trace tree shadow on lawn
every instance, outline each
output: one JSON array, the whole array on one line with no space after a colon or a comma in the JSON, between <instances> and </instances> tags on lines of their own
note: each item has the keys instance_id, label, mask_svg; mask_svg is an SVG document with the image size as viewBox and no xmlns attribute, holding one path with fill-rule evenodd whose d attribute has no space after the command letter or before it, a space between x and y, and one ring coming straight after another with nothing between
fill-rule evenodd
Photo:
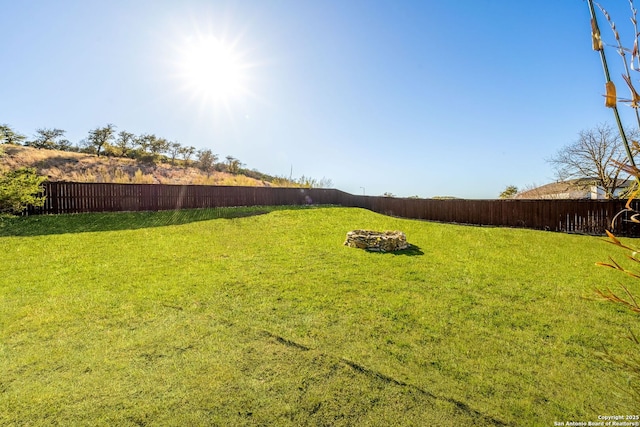
<instances>
[{"instance_id":1,"label":"tree shadow on lawn","mask_svg":"<svg viewBox=\"0 0 640 427\"><path fill-rule=\"evenodd\" d=\"M247 207L196 209L146 212L113 212L49 215L36 215L24 217L0 216L0 237L17 236L32 236L75 233L126 230L188 224L194 222L216 219L231 219L262 215L276 210L295 209L304 209L304 206L273 206L271 207Z\"/></svg>"},{"instance_id":2,"label":"tree shadow on lawn","mask_svg":"<svg viewBox=\"0 0 640 427\"><path fill-rule=\"evenodd\" d=\"M391 255L398 256L402 255L407 256L420 256L425 255L421 248L415 245L410 244L408 248L403 250L394 251L388 252L375 251L367 250L367 252L375 253L385 255Z\"/></svg>"}]
</instances>

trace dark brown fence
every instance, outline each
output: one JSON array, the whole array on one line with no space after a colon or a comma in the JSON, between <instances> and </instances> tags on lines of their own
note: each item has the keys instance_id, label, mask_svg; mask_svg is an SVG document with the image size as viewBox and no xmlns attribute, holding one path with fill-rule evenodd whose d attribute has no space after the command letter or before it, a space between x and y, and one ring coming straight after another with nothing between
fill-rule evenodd
<instances>
[{"instance_id":1,"label":"dark brown fence","mask_svg":"<svg viewBox=\"0 0 640 427\"><path fill-rule=\"evenodd\" d=\"M624 209L625 201L573 200L455 200L409 199L352 195L335 189L311 189L255 187L180 185L82 183L48 182L44 187L46 202L43 208L29 208L28 214L50 214L117 211L147 211L236 206L282 205L326 204L365 208L383 214L400 217L454 223L496 226L519 227L554 231L603 235L605 229L611 229L611 220ZM614 230L618 235L640 236L640 228L629 221L628 214L624 213L617 218Z\"/></svg>"},{"instance_id":2,"label":"dark brown fence","mask_svg":"<svg viewBox=\"0 0 640 427\"><path fill-rule=\"evenodd\" d=\"M323 189L315 189L252 187L184 185L134 184L47 182L44 184L45 204L42 208L30 208L29 214L52 214L118 211L149 211L236 206L281 205L318 204L332 204L335 198L335 190Z\"/></svg>"},{"instance_id":3,"label":"dark brown fence","mask_svg":"<svg viewBox=\"0 0 640 427\"><path fill-rule=\"evenodd\" d=\"M604 234L605 229L612 230L611 223L615 216L625 209L626 200L456 200L413 199L355 196L348 195L340 204L344 206L357 206L388 215L416 219L453 223L528 228L564 232L600 235ZM631 213L625 212L616 218L614 231L620 235L640 237L640 227L630 221ZM640 207L635 201L632 207Z\"/></svg>"}]
</instances>

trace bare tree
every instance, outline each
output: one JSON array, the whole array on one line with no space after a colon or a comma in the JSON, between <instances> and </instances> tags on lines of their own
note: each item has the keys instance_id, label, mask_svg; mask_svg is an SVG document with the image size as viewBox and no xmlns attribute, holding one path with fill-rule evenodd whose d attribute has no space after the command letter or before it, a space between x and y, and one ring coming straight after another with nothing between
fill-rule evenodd
<instances>
[{"instance_id":1,"label":"bare tree","mask_svg":"<svg viewBox=\"0 0 640 427\"><path fill-rule=\"evenodd\" d=\"M571 179L589 178L594 180L596 184L604 190L606 198L616 198L616 191L624 186L622 181L628 178L627 174L621 170L621 164L626 161L626 154L618 131L607 124L601 124L591 129L581 131L577 140L559 150L554 157L547 160L554 168L559 180L564 181ZM637 139L638 131L626 133L633 139Z\"/></svg>"}]
</instances>

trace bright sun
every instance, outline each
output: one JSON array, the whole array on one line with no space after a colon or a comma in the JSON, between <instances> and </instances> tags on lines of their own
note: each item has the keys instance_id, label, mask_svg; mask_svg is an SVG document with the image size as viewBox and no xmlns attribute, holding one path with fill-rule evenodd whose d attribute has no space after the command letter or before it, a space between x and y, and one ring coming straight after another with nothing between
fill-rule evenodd
<instances>
[{"instance_id":1,"label":"bright sun","mask_svg":"<svg viewBox=\"0 0 640 427\"><path fill-rule=\"evenodd\" d=\"M179 63L179 74L184 83L186 89L199 99L209 101L227 103L232 99L246 92L245 81L245 73L246 65L241 62L241 55L234 51L233 46L226 44L214 36L200 36L200 37L188 39L182 48Z\"/></svg>"}]
</instances>

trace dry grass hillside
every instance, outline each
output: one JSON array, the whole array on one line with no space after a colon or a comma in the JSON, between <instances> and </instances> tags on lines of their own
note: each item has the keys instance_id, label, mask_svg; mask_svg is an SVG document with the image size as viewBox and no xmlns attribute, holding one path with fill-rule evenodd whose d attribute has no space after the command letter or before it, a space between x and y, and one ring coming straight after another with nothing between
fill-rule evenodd
<instances>
[{"instance_id":1,"label":"dry grass hillside","mask_svg":"<svg viewBox=\"0 0 640 427\"><path fill-rule=\"evenodd\" d=\"M175 166L165 163L143 163L132 159L105 157L99 157L89 154L64 151L40 149L14 145L1 145L4 154L0 159L0 163L4 169L17 169L23 167L31 167L36 169L39 174L45 176L51 181L129 183L184 184L261 186L271 186L271 183L239 174L232 174L225 172L213 172L209 175L195 167Z\"/></svg>"}]
</instances>

